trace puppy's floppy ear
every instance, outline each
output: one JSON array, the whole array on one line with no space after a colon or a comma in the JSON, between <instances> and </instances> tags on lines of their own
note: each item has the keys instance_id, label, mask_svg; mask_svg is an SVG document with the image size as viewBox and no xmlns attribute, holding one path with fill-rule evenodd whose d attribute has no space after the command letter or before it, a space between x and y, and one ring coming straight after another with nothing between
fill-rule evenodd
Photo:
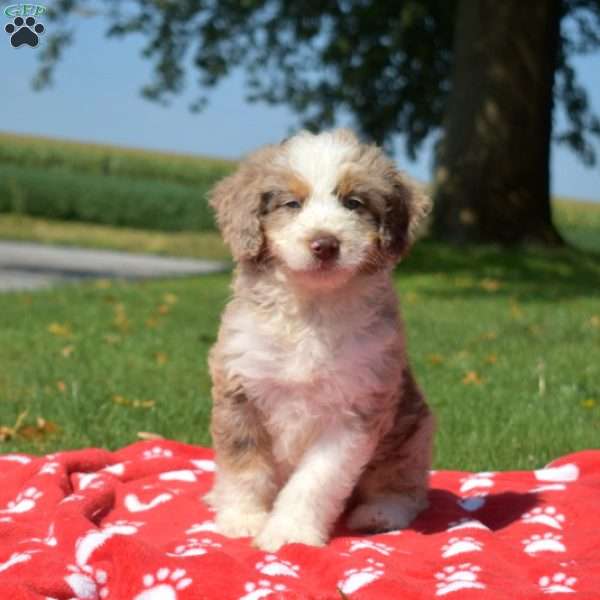
<instances>
[{"instance_id":1,"label":"puppy's floppy ear","mask_svg":"<svg viewBox=\"0 0 600 600\"><path fill-rule=\"evenodd\" d=\"M413 181L405 174L393 168L388 173L388 180L391 185L391 193L387 194L385 210L380 226L380 237L383 250L387 252L393 257L400 258L405 255L416 238L420 229L431 210L431 202L422 186Z\"/></svg>"},{"instance_id":2,"label":"puppy's floppy ear","mask_svg":"<svg viewBox=\"0 0 600 600\"><path fill-rule=\"evenodd\" d=\"M262 202L261 189L262 178L260 168L256 160L251 157L240 166L236 172L220 181L210 192L209 201L215 211L217 223L225 241L230 247L233 257L236 261L253 260L259 256L264 240L260 220L260 215Z\"/></svg>"}]
</instances>

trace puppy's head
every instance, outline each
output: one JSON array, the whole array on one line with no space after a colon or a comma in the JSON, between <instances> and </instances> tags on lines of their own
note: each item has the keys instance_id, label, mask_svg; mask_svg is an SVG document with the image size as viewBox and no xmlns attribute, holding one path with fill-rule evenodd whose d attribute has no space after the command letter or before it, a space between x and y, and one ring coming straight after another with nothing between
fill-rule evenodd
<instances>
[{"instance_id":1,"label":"puppy's head","mask_svg":"<svg viewBox=\"0 0 600 600\"><path fill-rule=\"evenodd\" d=\"M276 146L269 146L249 156L234 173L217 184L211 195L211 204L216 211L217 221L236 261L265 261L278 266L288 274L308 284L337 287L358 273L371 272L394 263L406 253L413 240L419 225L428 212L430 204L425 195L375 146L361 144L351 131L337 130L315 135L304 131Z\"/></svg>"}]
</instances>

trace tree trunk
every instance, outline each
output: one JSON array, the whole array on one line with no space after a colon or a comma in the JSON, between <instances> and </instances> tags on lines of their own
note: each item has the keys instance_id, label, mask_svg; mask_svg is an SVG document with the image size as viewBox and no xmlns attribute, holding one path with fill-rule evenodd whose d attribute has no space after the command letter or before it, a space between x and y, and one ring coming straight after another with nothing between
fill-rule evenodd
<instances>
[{"instance_id":1,"label":"tree trunk","mask_svg":"<svg viewBox=\"0 0 600 600\"><path fill-rule=\"evenodd\" d=\"M561 0L460 0L455 31L455 65L443 136L438 146L434 198L434 232L439 238L454 242L496 242L507 244L531 241L558 245L563 241L552 223L549 190L549 165L552 122L554 72L560 40Z\"/></svg>"}]
</instances>

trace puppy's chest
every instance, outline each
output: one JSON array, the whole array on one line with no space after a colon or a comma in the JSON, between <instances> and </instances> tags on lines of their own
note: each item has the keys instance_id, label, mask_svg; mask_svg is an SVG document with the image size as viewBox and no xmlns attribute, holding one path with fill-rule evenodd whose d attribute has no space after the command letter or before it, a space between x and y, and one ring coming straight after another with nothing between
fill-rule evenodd
<instances>
[{"instance_id":1,"label":"puppy's chest","mask_svg":"<svg viewBox=\"0 0 600 600\"><path fill-rule=\"evenodd\" d=\"M234 320L233 326L226 337L225 350L228 367L233 373L242 377L247 385L257 390L261 389L261 395L287 394L290 399L310 390L312 394L326 395L329 403L345 403L352 400L355 395L378 391L382 387L381 374L386 350L396 333L392 325L379 322L354 324L333 318L316 322L297 320L291 323L274 317L251 320Z\"/></svg>"}]
</instances>

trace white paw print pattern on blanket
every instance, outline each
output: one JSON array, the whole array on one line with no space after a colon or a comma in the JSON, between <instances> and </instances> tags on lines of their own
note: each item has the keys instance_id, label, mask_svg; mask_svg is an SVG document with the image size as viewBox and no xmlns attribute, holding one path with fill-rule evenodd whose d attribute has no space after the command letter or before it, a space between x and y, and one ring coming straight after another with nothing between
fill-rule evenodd
<instances>
[{"instance_id":1,"label":"white paw print pattern on blanket","mask_svg":"<svg viewBox=\"0 0 600 600\"><path fill-rule=\"evenodd\" d=\"M489 532L489 529L486 525L475 519L465 518L450 522L447 529L448 532L453 532L458 530L467 529L481 529Z\"/></svg>"},{"instance_id":2,"label":"white paw print pattern on blanket","mask_svg":"<svg viewBox=\"0 0 600 600\"><path fill-rule=\"evenodd\" d=\"M0 510L0 513L9 514L18 514L28 512L35 508L37 502L43 495L43 493L33 486L26 489L22 492L18 494L15 500L9 501L6 509Z\"/></svg>"},{"instance_id":3,"label":"white paw print pattern on blanket","mask_svg":"<svg viewBox=\"0 0 600 600\"><path fill-rule=\"evenodd\" d=\"M183 569L176 569L172 571L168 568L164 567L159 569L154 573L144 575L142 582L144 589L132 599L135 600L176 600L178 596L177 592L184 590L192 584L192 579L186 576L187 572Z\"/></svg>"},{"instance_id":4,"label":"white paw print pattern on blanket","mask_svg":"<svg viewBox=\"0 0 600 600\"><path fill-rule=\"evenodd\" d=\"M483 550L483 542L479 541L472 537L466 536L462 537L453 537L448 540L448 543L442 546L442 558L448 558L460 554L470 552L478 552Z\"/></svg>"},{"instance_id":5,"label":"white paw print pattern on blanket","mask_svg":"<svg viewBox=\"0 0 600 600\"><path fill-rule=\"evenodd\" d=\"M569 593L575 593L574 587L577 581L577 578L567 576L565 573L559 572L551 576L542 576L539 580L538 584L542 592L546 594Z\"/></svg>"},{"instance_id":6,"label":"white paw print pattern on blanket","mask_svg":"<svg viewBox=\"0 0 600 600\"><path fill-rule=\"evenodd\" d=\"M349 547L348 552L353 553L360 550L370 550L378 553L385 556L389 556L394 552L394 548L390 546L380 542L376 542L366 539L360 539L356 540L352 540ZM348 555L350 554L344 553L342 555Z\"/></svg>"},{"instance_id":7,"label":"white paw print pattern on blanket","mask_svg":"<svg viewBox=\"0 0 600 600\"><path fill-rule=\"evenodd\" d=\"M566 552L566 548L562 542L562 536L551 533L546 533L542 535L535 534L528 538L522 540L522 544L525 546L524 550L527 554L532 555L542 552L556 552L561 553Z\"/></svg>"},{"instance_id":8,"label":"white paw print pattern on blanket","mask_svg":"<svg viewBox=\"0 0 600 600\"><path fill-rule=\"evenodd\" d=\"M267 580L260 580L257 582L247 582L244 587L245 594L238 599L241 600L258 600L277 592L285 591L288 588L283 584L278 583L274 584Z\"/></svg>"},{"instance_id":9,"label":"white paw print pattern on blanket","mask_svg":"<svg viewBox=\"0 0 600 600\"><path fill-rule=\"evenodd\" d=\"M167 502L173 499L175 492L170 491L168 492L163 492L158 494L149 500L145 501L141 500L137 494L131 493L126 495L124 499L124 505L127 510L132 513L137 513L151 510L162 504Z\"/></svg>"},{"instance_id":10,"label":"white paw print pattern on blanket","mask_svg":"<svg viewBox=\"0 0 600 600\"><path fill-rule=\"evenodd\" d=\"M45 463L41 468L38 473L40 475L55 475L58 471L60 467L60 462L51 461Z\"/></svg>"},{"instance_id":11,"label":"white paw print pattern on blanket","mask_svg":"<svg viewBox=\"0 0 600 600\"><path fill-rule=\"evenodd\" d=\"M285 576L297 578L300 567L292 563L282 559L274 555L266 555L263 561L256 563L256 568L260 573L271 576Z\"/></svg>"},{"instance_id":12,"label":"white paw print pattern on blanket","mask_svg":"<svg viewBox=\"0 0 600 600\"><path fill-rule=\"evenodd\" d=\"M32 557L32 555L39 551L36 550L28 550L28 551L12 553L10 557L4 562L0 564L0 573L4 572L18 564L23 563L29 561Z\"/></svg>"},{"instance_id":13,"label":"white paw print pattern on blanket","mask_svg":"<svg viewBox=\"0 0 600 600\"><path fill-rule=\"evenodd\" d=\"M31 538L27 540L24 540L20 543L39 543L51 547L57 547L58 541L55 535L55 526L53 522L48 529L45 537L41 538Z\"/></svg>"},{"instance_id":14,"label":"white paw print pattern on blanket","mask_svg":"<svg viewBox=\"0 0 600 600\"><path fill-rule=\"evenodd\" d=\"M194 523L186 530L186 534L189 535L202 532L209 532L218 533L218 527L214 521L207 520L199 523Z\"/></svg>"},{"instance_id":15,"label":"white paw print pattern on blanket","mask_svg":"<svg viewBox=\"0 0 600 600\"><path fill-rule=\"evenodd\" d=\"M144 451L142 455L143 459L148 460L166 458L173 458L173 452L167 448L163 448L159 446L155 446L151 448Z\"/></svg>"},{"instance_id":16,"label":"white paw print pattern on blanket","mask_svg":"<svg viewBox=\"0 0 600 600\"><path fill-rule=\"evenodd\" d=\"M480 472L461 479L460 493L465 493L471 490L481 488L491 488L494 484L493 478L496 474L493 472Z\"/></svg>"},{"instance_id":17,"label":"white paw print pattern on blanket","mask_svg":"<svg viewBox=\"0 0 600 600\"><path fill-rule=\"evenodd\" d=\"M8 461L13 462L19 463L23 465L30 463L32 459L26 456L14 454L8 454L0 456L0 460Z\"/></svg>"},{"instance_id":18,"label":"white paw print pattern on blanket","mask_svg":"<svg viewBox=\"0 0 600 600\"><path fill-rule=\"evenodd\" d=\"M521 518L524 523L535 524L543 524L556 529L562 529L565 521L565 516L557 511L557 509L553 506L547 506L545 507L537 507L528 512L524 513Z\"/></svg>"},{"instance_id":19,"label":"white paw print pattern on blanket","mask_svg":"<svg viewBox=\"0 0 600 600\"><path fill-rule=\"evenodd\" d=\"M64 578L66 582L70 587L78 600L95 600L107 598L109 594L109 590L107 585L108 577L107 572L101 569L96 569L88 565L79 566L75 565L68 565L67 570L71 573Z\"/></svg>"},{"instance_id":20,"label":"white paw print pattern on blanket","mask_svg":"<svg viewBox=\"0 0 600 600\"><path fill-rule=\"evenodd\" d=\"M132 522L120 520L113 523L108 523L104 525L102 530L91 530L78 539L75 546L75 557L78 565L83 565L87 564L92 554L110 538L116 535L134 535L144 523L138 522Z\"/></svg>"},{"instance_id":21,"label":"white paw print pattern on blanket","mask_svg":"<svg viewBox=\"0 0 600 600\"><path fill-rule=\"evenodd\" d=\"M436 596L441 596L460 591L470 589L485 589L486 586L478 580L481 569L478 565L474 565L471 563L464 563L457 565L445 566L443 570L436 573L435 577L438 581L436 585Z\"/></svg>"},{"instance_id":22,"label":"white paw print pattern on blanket","mask_svg":"<svg viewBox=\"0 0 600 600\"><path fill-rule=\"evenodd\" d=\"M184 543L176 546L173 552L166 553L169 556L179 558L194 556L201 556L206 554L211 548L222 548L221 544L208 538L204 538L200 540L195 538L191 538Z\"/></svg>"},{"instance_id":23,"label":"white paw print pattern on blanket","mask_svg":"<svg viewBox=\"0 0 600 600\"><path fill-rule=\"evenodd\" d=\"M349 594L354 592L380 579L384 574L384 564L373 559L367 559L368 565L360 568L355 568L349 569L344 572L344 578L338 582L337 586L342 593Z\"/></svg>"}]
</instances>

